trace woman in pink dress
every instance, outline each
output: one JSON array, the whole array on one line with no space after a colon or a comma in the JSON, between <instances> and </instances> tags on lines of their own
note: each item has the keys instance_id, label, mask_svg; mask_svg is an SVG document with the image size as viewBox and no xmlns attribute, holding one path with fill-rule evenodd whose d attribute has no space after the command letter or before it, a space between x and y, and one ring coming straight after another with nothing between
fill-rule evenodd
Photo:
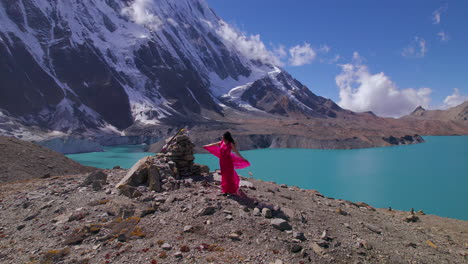
<instances>
[{"instance_id":1,"label":"woman in pink dress","mask_svg":"<svg viewBox=\"0 0 468 264\"><path fill-rule=\"evenodd\" d=\"M222 178L221 179L221 187L223 193L236 194L238 193L240 180L238 175L234 169L241 169L251 165L238 151L234 140L229 132L225 132L223 136L221 141L203 146L203 148L219 158L220 169ZM231 153L232 150L235 153Z\"/></svg>"}]
</instances>

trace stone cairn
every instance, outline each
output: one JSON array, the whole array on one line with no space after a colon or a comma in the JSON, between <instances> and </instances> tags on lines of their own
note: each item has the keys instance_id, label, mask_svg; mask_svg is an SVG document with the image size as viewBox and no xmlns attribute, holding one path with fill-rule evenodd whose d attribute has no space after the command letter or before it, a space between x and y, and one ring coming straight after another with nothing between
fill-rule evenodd
<instances>
[{"instance_id":1,"label":"stone cairn","mask_svg":"<svg viewBox=\"0 0 468 264\"><path fill-rule=\"evenodd\" d=\"M194 176L207 176L210 170L206 165L194 164L194 153L193 149L195 145L191 141L187 135L178 135L167 148L166 153L159 153L154 156L150 156L142 158L130 169L126 175L116 186L120 193L131 198L142 196L141 189L148 188L152 191L161 192L177 189L182 185L188 183L187 179Z\"/></svg>"}]
</instances>

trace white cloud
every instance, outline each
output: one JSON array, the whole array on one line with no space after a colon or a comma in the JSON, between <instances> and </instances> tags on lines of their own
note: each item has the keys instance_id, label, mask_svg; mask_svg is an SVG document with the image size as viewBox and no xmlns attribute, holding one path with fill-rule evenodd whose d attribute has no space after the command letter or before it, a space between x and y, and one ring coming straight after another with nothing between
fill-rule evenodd
<instances>
[{"instance_id":1,"label":"white cloud","mask_svg":"<svg viewBox=\"0 0 468 264\"><path fill-rule=\"evenodd\" d=\"M448 41L449 39L449 37L448 33L447 33L443 31L439 32L437 34L440 38L441 41Z\"/></svg>"},{"instance_id":2,"label":"white cloud","mask_svg":"<svg viewBox=\"0 0 468 264\"><path fill-rule=\"evenodd\" d=\"M260 35L251 35L247 37L246 35L240 32L224 22L221 22L220 26L216 31L219 36L245 56L250 59L263 61L261 62L266 63L270 63L276 65L282 66L283 64L281 60L272 52L267 49L265 45L260 39Z\"/></svg>"},{"instance_id":3,"label":"white cloud","mask_svg":"<svg viewBox=\"0 0 468 264\"><path fill-rule=\"evenodd\" d=\"M411 88L400 90L394 82L387 76L383 72L375 74L370 73L368 67L361 64L362 59L356 51L353 55L353 63L340 65L343 71L335 78L336 83L340 90L339 94L340 98L339 105L344 108L359 112L371 111L380 116L398 117L409 113L419 106L428 107L430 102L430 95L432 91L430 88L421 88L416 90Z\"/></svg>"},{"instance_id":4,"label":"white cloud","mask_svg":"<svg viewBox=\"0 0 468 264\"><path fill-rule=\"evenodd\" d=\"M133 21L138 24L144 25L145 26L152 30L156 30L160 29L163 24L162 20L152 12L152 5L155 5L154 0L136 0L130 5L122 9L122 14L127 16Z\"/></svg>"},{"instance_id":5,"label":"white cloud","mask_svg":"<svg viewBox=\"0 0 468 264\"><path fill-rule=\"evenodd\" d=\"M318 50L319 52L326 53L330 52L331 49L332 48L327 45L322 45Z\"/></svg>"},{"instance_id":6,"label":"white cloud","mask_svg":"<svg viewBox=\"0 0 468 264\"><path fill-rule=\"evenodd\" d=\"M273 51L275 55L279 58L283 58L287 57L287 53L284 45L282 45L278 46L278 47L273 50L275 51Z\"/></svg>"},{"instance_id":7,"label":"white cloud","mask_svg":"<svg viewBox=\"0 0 468 264\"><path fill-rule=\"evenodd\" d=\"M433 23L435 24L439 24L441 19L441 15L439 10L435 10L437 11L434 11L433 16Z\"/></svg>"},{"instance_id":8,"label":"white cloud","mask_svg":"<svg viewBox=\"0 0 468 264\"><path fill-rule=\"evenodd\" d=\"M434 11L433 14L432 21L433 19L433 24L440 24L441 20L441 16L442 12L444 12L448 9L448 5L447 4L443 6Z\"/></svg>"},{"instance_id":9,"label":"white cloud","mask_svg":"<svg viewBox=\"0 0 468 264\"><path fill-rule=\"evenodd\" d=\"M410 43L407 47L404 48L401 54L402 56L407 57L411 57L420 58L425 57L425 56L427 52L426 41L422 38L416 36Z\"/></svg>"},{"instance_id":10,"label":"white cloud","mask_svg":"<svg viewBox=\"0 0 468 264\"><path fill-rule=\"evenodd\" d=\"M459 105L468 100L468 95L461 95L458 88L454 88L454 92L453 94L446 97L444 101L444 108L448 108L453 107Z\"/></svg>"},{"instance_id":11,"label":"white cloud","mask_svg":"<svg viewBox=\"0 0 468 264\"><path fill-rule=\"evenodd\" d=\"M301 66L306 64L310 64L315 58L316 57L316 53L311 47L309 43L305 43L303 46L297 45L289 49L290 56L289 63L292 66Z\"/></svg>"},{"instance_id":12,"label":"white cloud","mask_svg":"<svg viewBox=\"0 0 468 264\"><path fill-rule=\"evenodd\" d=\"M341 58L341 56L337 54L336 53L335 57L328 61L330 62L327 63L331 64L334 64L338 62Z\"/></svg>"}]
</instances>

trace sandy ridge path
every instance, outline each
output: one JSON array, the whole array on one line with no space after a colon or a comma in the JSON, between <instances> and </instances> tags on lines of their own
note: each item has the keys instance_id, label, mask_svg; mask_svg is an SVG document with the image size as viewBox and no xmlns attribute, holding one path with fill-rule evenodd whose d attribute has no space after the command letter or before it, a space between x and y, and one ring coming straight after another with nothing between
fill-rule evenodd
<instances>
[{"instance_id":1,"label":"sandy ridge path","mask_svg":"<svg viewBox=\"0 0 468 264\"><path fill-rule=\"evenodd\" d=\"M357 203L325 197L314 190L309 190L250 179L245 179L254 185L242 188L244 194L240 197L220 196L218 183L209 177L199 181L184 179L180 188L162 193L153 193L142 187L142 197L132 199L119 195L113 186L126 174L126 170L106 170L108 177L104 189L94 192L91 186L81 186L87 174L5 183L0 185L0 250L1 263L249 263L467 263L468 239L468 222L430 215L416 215L420 221L407 223L402 219L410 213L384 209L375 209L363 203ZM272 219L285 219L292 229L280 231L272 225Z\"/></svg>"}]
</instances>

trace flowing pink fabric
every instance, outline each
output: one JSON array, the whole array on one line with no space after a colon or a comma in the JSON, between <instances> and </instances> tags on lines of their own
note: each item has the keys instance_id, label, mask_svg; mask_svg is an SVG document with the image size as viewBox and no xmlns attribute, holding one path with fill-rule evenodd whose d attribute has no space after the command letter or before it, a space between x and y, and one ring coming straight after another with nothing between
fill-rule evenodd
<instances>
[{"instance_id":1,"label":"flowing pink fabric","mask_svg":"<svg viewBox=\"0 0 468 264\"><path fill-rule=\"evenodd\" d=\"M208 151L214 155L219 158L219 162L221 171L221 186L223 193L237 193L239 186L240 180L238 175L234 169L241 169L250 166L249 162L244 160L231 152L232 148L231 144L225 144L222 140L220 146L203 147Z\"/></svg>"}]
</instances>

